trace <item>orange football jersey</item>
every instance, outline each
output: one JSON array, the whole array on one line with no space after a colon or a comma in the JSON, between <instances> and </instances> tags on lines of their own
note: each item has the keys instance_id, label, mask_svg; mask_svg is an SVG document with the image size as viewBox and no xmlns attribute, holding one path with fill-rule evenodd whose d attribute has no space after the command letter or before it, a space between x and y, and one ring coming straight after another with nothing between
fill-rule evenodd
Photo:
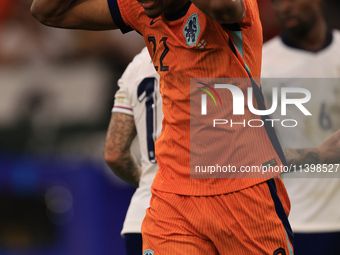
<instances>
[{"instance_id":1,"label":"orange football jersey","mask_svg":"<svg viewBox=\"0 0 340 255\"><path fill-rule=\"evenodd\" d=\"M229 25L222 25L208 17L193 4L189 1L181 10L170 15L164 14L153 19L146 16L144 10L136 0L108 0L111 13L115 24L119 26L124 33L134 29L143 35L155 67L161 78L160 87L163 100L163 111L164 115L162 132L156 143L156 159L160 167L153 183L153 189L179 194L201 196L223 194L243 189L264 181L272 176L265 178L190 178L190 78L239 78L260 77L262 44L262 29L256 0L245 0L245 13L240 23ZM245 128L226 133L222 138L229 142L225 147L225 153L226 161L230 160L237 161L239 165L260 165L273 159L280 165L281 161L271 142L264 127L260 128Z\"/></svg>"}]
</instances>

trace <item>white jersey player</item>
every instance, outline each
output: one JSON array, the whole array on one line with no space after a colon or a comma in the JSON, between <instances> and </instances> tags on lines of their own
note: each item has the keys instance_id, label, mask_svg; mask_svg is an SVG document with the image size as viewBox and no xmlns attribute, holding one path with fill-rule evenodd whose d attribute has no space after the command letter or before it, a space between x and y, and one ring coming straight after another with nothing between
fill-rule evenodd
<instances>
[{"instance_id":1,"label":"white jersey player","mask_svg":"<svg viewBox=\"0 0 340 255\"><path fill-rule=\"evenodd\" d=\"M298 126L288 130L280 125L274 127L282 146L288 148L304 148L317 146L333 133L340 129L340 79L333 78L340 78L340 31L327 29L318 1L309 1L299 0L290 3L291 10L287 11L288 6L280 5L282 0L277 0L272 3L284 29L284 35L276 37L264 44L262 64L262 89L269 108L271 104L272 90L268 84L279 83L279 87L283 86L302 87L307 89L311 92L313 104L306 108L311 112L312 116L305 116L299 119ZM296 172L281 175L282 176L291 201L291 208L289 220L295 235L295 254L339 254L340 222L340 180L339 176L326 171L322 173L302 173ZM309 164L313 165L320 160L317 151L307 151L297 149L295 154L303 153L310 158ZM296 115L294 111L288 111L284 119L295 119ZM274 119L283 119L278 110L270 117ZM284 149L288 164L293 162L290 161L291 155L288 149ZM316 23L307 23L312 20L306 13L317 18ZM318 36L319 41L311 40L313 33ZM312 79L287 79L289 78L314 78ZM279 80L271 80L266 78L282 78ZM311 8L315 9L310 12Z\"/></svg>"},{"instance_id":2,"label":"white jersey player","mask_svg":"<svg viewBox=\"0 0 340 255\"><path fill-rule=\"evenodd\" d=\"M291 226L295 232L317 232L340 231L340 178L334 178L328 173L318 174L318 178L312 178L302 179L301 173L290 173L282 176L289 194L292 206L289 218ZM313 105L307 108L313 116L307 116L302 119L297 118L299 123L297 127L288 129L276 124L275 129L282 146L286 148L305 148L318 146L325 139L340 128L340 79L334 79L278 79L286 86L301 87L306 88L311 92ZM295 77L302 78L316 77L329 78L340 78L340 35L339 31L334 31L331 44L320 52L316 53L290 47L285 44L279 36L264 45L263 58L262 78L291 78ZM269 79L262 79L262 89L269 108L272 95L272 90L268 83L278 83L278 81ZM288 111L284 119L297 119L294 111ZM278 108L275 113L271 115L272 119L283 119ZM311 177L311 173L304 173L305 177ZM294 61L288 62L289 58ZM300 179L291 178L295 176Z\"/></svg>"},{"instance_id":3,"label":"white jersey player","mask_svg":"<svg viewBox=\"0 0 340 255\"><path fill-rule=\"evenodd\" d=\"M327 31L327 41L321 50L317 52L314 52L302 49L295 45L285 36L277 36L265 43L263 48L262 71L262 77L267 78L340 78L340 61L339 57L340 53L340 33L337 29L332 31Z\"/></svg>"},{"instance_id":4,"label":"white jersey player","mask_svg":"<svg viewBox=\"0 0 340 255\"><path fill-rule=\"evenodd\" d=\"M105 157L107 162L114 171L123 178L138 186L131 200L126 216L121 233L125 238L126 246L128 254L142 254L142 247L136 244L136 236L132 235L132 241L129 234L137 234L137 239L141 240L141 225L144 218L146 209L149 207L149 203L151 196L151 185L157 171L158 167L155 157L155 149L154 144L161 131L161 122L163 117L161 96L159 90L159 77L155 70L148 52L145 47L140 54L136 55L132 62L128 66L118 82L119 88L115 95L115 100L112 112L113 116L119 114L125 117L131 117L129 124L117 118L113 121L111 121L104 151ZM114 165L115 158L109 156L114 148L118 146L125 147L131 145L132 138L131 134L136 134L132 130L131 126L135 127L137 132L140 148L142 170L138 181L138 176L131 182L128 177L124 178L124 173L121 173L124 166L123 162L120 166ZM118 133L122 139L126 138L127 142L119 142L112 146L111 142L115 143L114 140ZM119 134L119 128L115 127L115 123L122 126L127 125L126 129L122 128L121 134ZM131 169L126 169L126 171L131 171ZM124 165L129 166L129 164Z\"/></svg>"}]
</instances>

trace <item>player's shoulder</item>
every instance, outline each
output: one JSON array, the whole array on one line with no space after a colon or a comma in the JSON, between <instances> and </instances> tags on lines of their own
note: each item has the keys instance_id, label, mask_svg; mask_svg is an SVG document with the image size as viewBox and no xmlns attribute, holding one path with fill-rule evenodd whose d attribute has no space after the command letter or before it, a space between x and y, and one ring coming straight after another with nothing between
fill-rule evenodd
<instances>
[{"instance_id":1,"label":"player's shoulder","mask_svg":"<svg viewBox=\"0 0 340 255\"><path fill-rule=\"evenodd\" d=\"M336 29L334 29L332 30L333 36L335 36L340 37L340 30Z\"/></svg>"},{"instance_id":2,"label":"player's shoulder","mask_svg":"<svg viewBox=\"0 0 340 255\"><path fill-rule=\"evenodd\" d=\"M132 62L133 63L138 64L136 65L143 63L145 64L146 61L151 62L151 58L147 49L147 47L144 47L139 54L137 54L134 58Z\"/></svg>"},{"instance_id":3,"label":"player's shoulder","mask_svg":"<svg viewBox=\"0 0 340 255\"><path fill-rule=\"evenodd\" d=\"M326 45L322 51L320 51L319 56L320 58L324 59L325 63L326 63L330 64L329 59L331 59L337 63L339 63L340 47L340 30L334 29L332 29L330 34L331 34L330 38L328 35L327 38Z\"/></svg>"},{"instance_id":4,"label":"player's shoulder","mask_svg":"<svg viewBox=\"0 0 340 255\"><path fill-rule=\"evenodd\" d=\"M258 30L262 29L260 20L259 16L259 12L258 5L256 0L249 0L244 2L244 11L242 19L238 22L238 24L241 28L246 29L252 27L254 28L255 26ZM261 41L262 39L262 32L261 34Z\"/></svg>"},{"instance_id":5,"label":"player's shoulder","mask_svg":"<svg viewBox=\"0 0 340 255\"><path fill-rule=\"evenodd\" d=\"M340 44L340 30L334 29L332 31L333 36L333 40L334 40L336 44Z\"/></svg>"},{"instance_id":6,"label":"player's shoulder","mask_svg":"<svg viewBox=\"0 0 340 255\"><path fill-rule=\"evenodd\" d=\"M284 55L286 50L284 45L280 36L276 36L263 44L262 53L262 69L271 69L273 63L277 63L277 59L281 59L282 55Z\"/></svg>"},{"instance_id":7,"label":"player's shoulder","mask_svg":"<svg viewBox=\"0 0 340 255\"><path fill-rule=\"evenodd\" d=\"M137 75L148 76L153 75L151 76L156 76L158 75L153 65L151 58L147 49L147 47L144 47L140 53L135 56L133 60L130 64L128 68L133 69L133 75Z\"/></svg>"},{"instance_id":8,"label":"player's shoulder","mask_svg":"<svg viewBox=\"0 0 340 255\"><path fill-rule=\"evenodd\" d=\"M135 78L139 76L156 75L157 75L156 71L155 70L150 56L146 47L144 48L143 48L141 52L135 56L133 60L130 63L124 72L122 78L132 80L130 79Z\"/></svg>"},{"instance_id":9,"label":"player's shoulder","mask_svg":"<svg viewBox=\"0 0 340 255\"><path fill-rule=\"evenodd\" d=\"M281 48L283 47L283 43L282 40L280 36L275 36L275 37L269 40L263 44L263 54L270 54L270 55L274 52L276 52Z\"/></svg>"},{"instance_id":10,"label":"player's shoulder","mask_svg":"<svg viewBox=\"0 0 340 255\"><path fill-rule=\"evenodd\" d=\"M146 47L144 47L140 53L136 55L128 66L126 70L130 70L129 69L133 70L133 71L135 74L138 69L143 69L143 67L151 65L152 61Z\"/></svg>"}]
</instances>

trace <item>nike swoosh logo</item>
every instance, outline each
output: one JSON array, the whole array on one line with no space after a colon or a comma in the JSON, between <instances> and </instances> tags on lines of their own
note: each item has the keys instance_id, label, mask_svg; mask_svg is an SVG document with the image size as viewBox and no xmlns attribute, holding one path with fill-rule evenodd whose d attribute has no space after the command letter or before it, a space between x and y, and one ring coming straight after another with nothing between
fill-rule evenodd
<instances>
[{"instance_id":1,"label":"nike swoosh logo","mask_svg":"<svg viewBox=\"0 0 340 255\"><path fill-rule=\"evenodd\" d=\"M161 18L156 20L153 19L150 23L150 25L152 25L156 23L157 21L162 20Z\"/></svg>"}]
</instances>

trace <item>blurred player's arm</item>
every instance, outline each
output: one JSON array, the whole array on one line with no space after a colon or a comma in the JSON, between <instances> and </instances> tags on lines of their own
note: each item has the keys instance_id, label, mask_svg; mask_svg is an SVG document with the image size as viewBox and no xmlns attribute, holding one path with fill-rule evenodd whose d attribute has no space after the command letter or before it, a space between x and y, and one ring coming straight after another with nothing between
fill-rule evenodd
<instances>
[{"instance_id":1,"label":"blurred player's arm","mask_svg":"<svg viewBox=\"0 0 340 255\"><path fill-rule=\"evenodd\" d=\"M245 10L245 8L243 0L191 0L191 2L197 6L204 14L212 19L221 23L230 24L239 22L242 18Z\"/></svg>"},{"instance_id":2,"label":"blurred player's arm","mask_svg":"<svg viewBox=\"0 0 340 255\"><path fill-rule=\"evenodd\" d=\"M137 187L138 187L141 173L141 168L136 161L136 160L130 150L130 147L134 138L136 137L137 133L133 116L126 114L118 112L113 112L111 118L107 133L105 145L104 150L104 156L106 162L110 167L119 177Z\"/></svg>"},{"instance_id":3,"label":"blurred player's arm","mask_svg":"<svg viewBox=\"0 0 340 255\"><path fill-rule=\"evenodd\" d=\"M49 26L64 28L95 30L101 30L116 29L117 27L114 23L111 16L108 5L107 0L33 0L31 7L31 12L34 17L42 23Z\"/></svg>"},{"instance_id":4,"label":"blurred player's arm","mask_svg":"<svg viewBox=\"0 0 340 255\"><path fill-rule=\"evenodd\" d=\"M340 163L340 129L334 133L329 137L323 141L323 142L320 146L313 148L295 149L283 148L284 154L286 158L288 164L296 165L313 164L325 164Z\"/></svg>"}]
</instances>

